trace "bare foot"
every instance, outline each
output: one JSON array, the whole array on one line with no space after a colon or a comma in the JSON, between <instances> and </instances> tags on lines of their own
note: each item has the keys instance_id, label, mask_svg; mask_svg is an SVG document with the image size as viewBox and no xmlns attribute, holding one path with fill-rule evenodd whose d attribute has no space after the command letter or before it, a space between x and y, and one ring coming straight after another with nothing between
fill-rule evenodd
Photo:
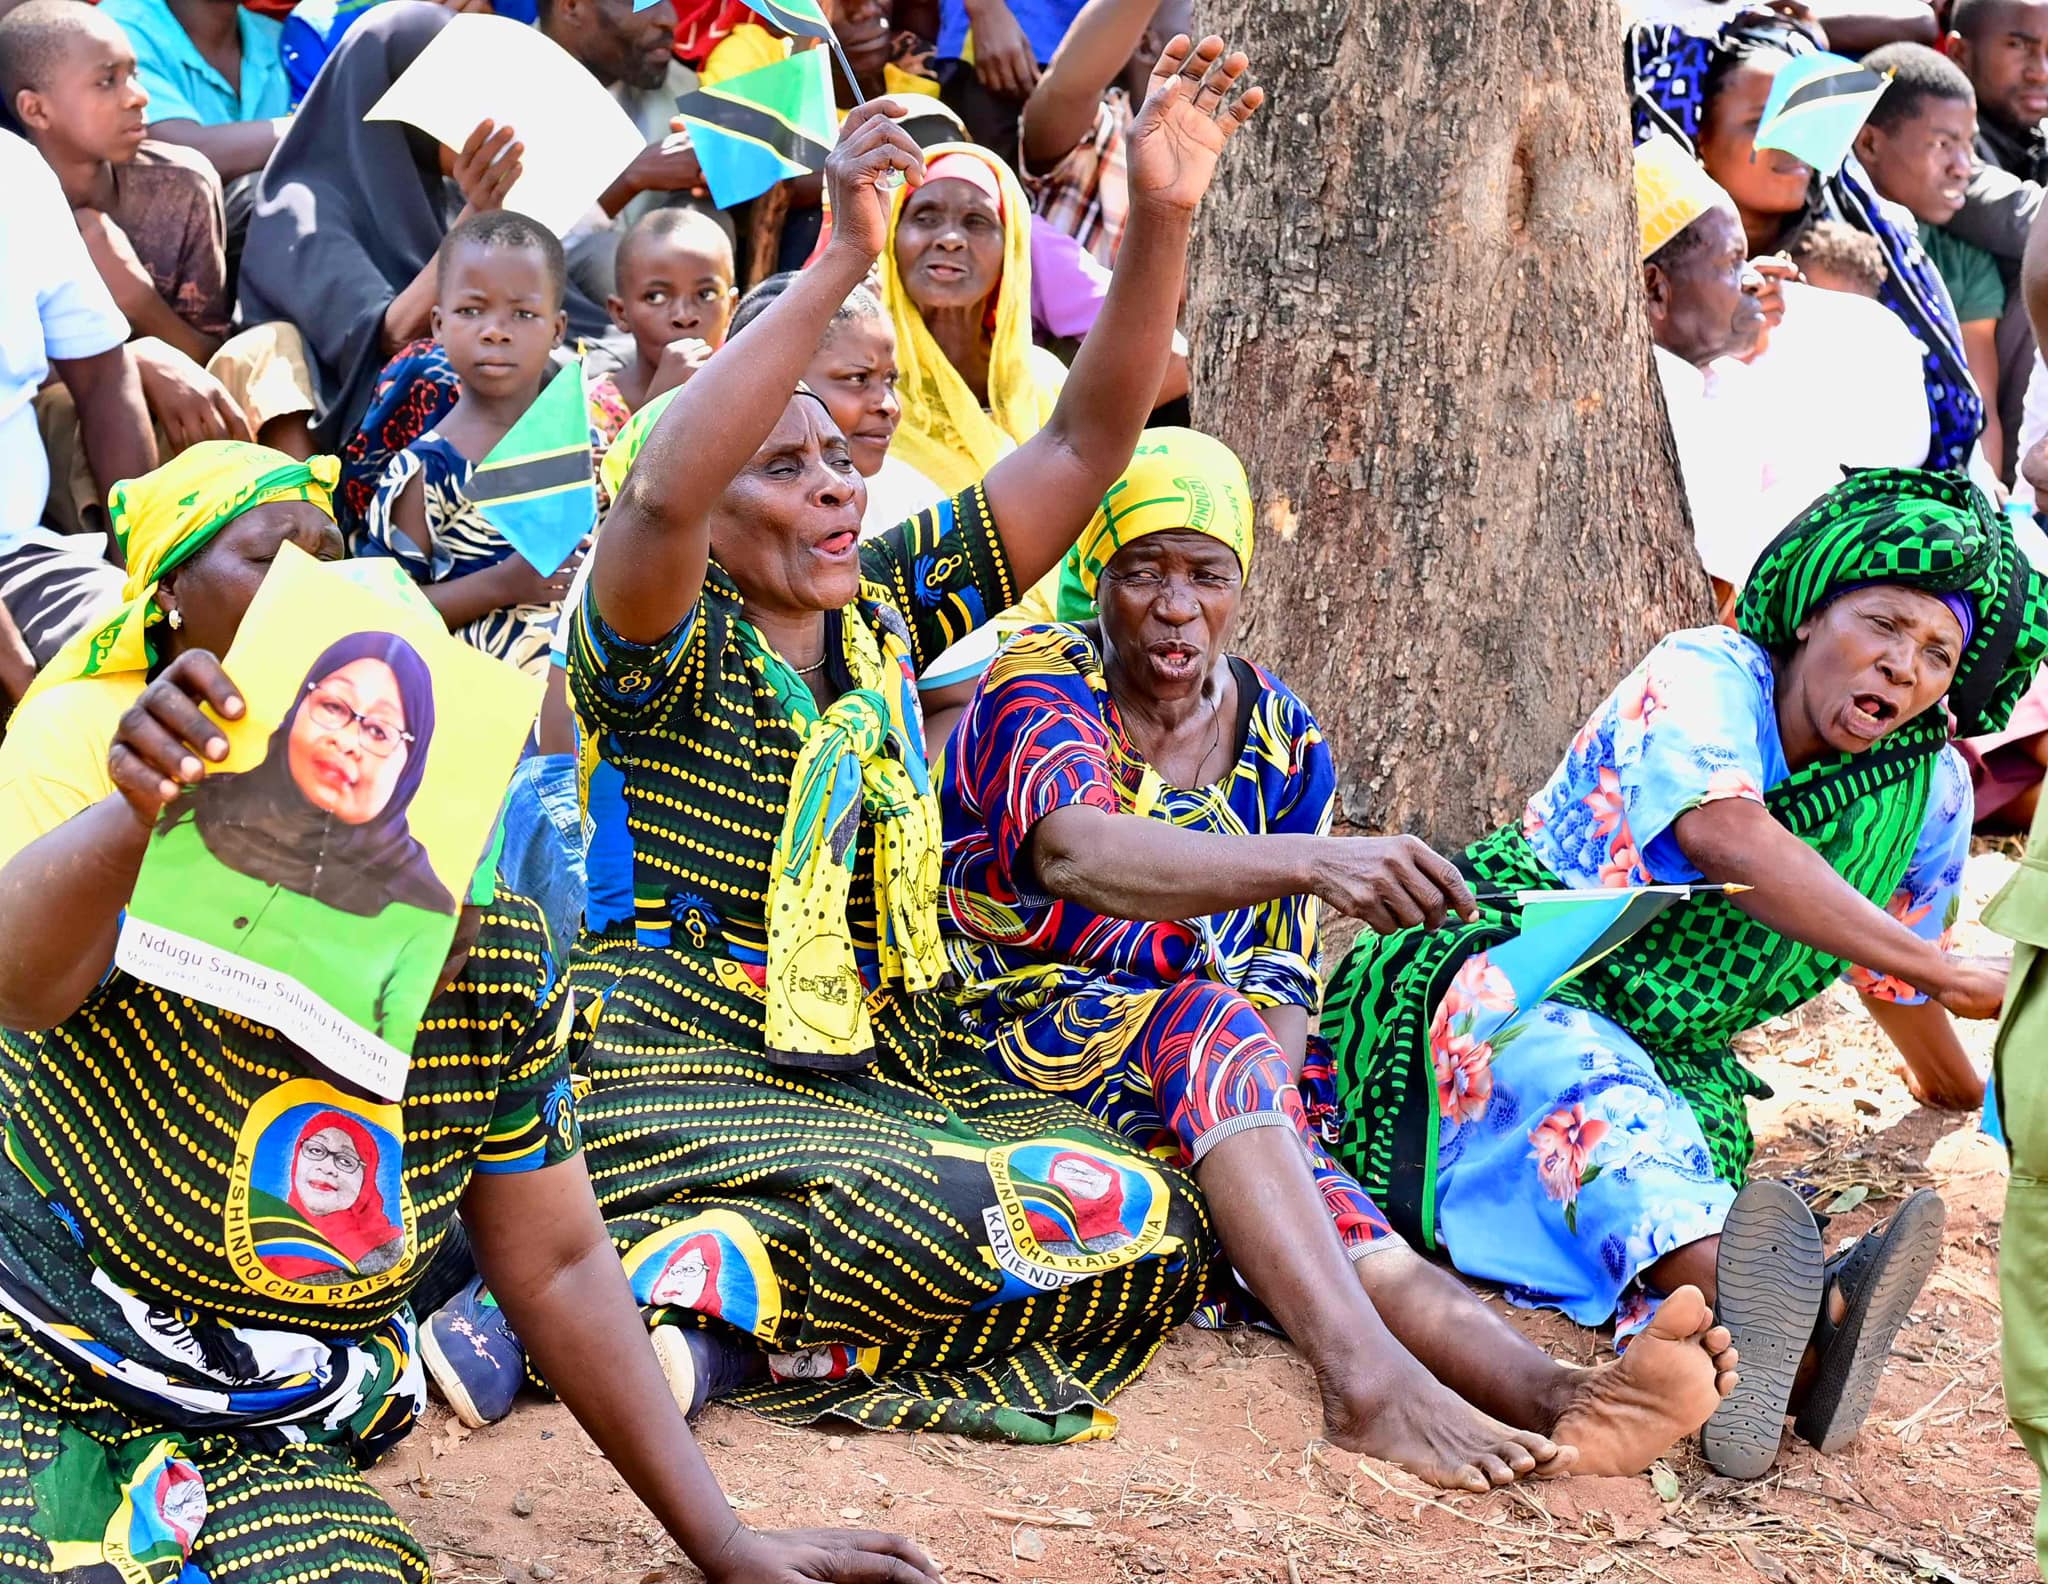
<instances>
[{"instance_id":1,"label":"bare foot","mask_svg":"<svg viewBox=\"0 0 2048 1584\"><path fill-rule=\"evenodd\" d=\"M1349 1389L1323 1387L1326 1437L1340 1448L1395 1463L1429 1484L1445 1489L1484 1492L1526 1477L1553 1477L1570 1471L1576 1454L1544 1435L1512 1428L1480 1412L1413 1363L1393 1380Z\"/></svg>"},{"instance_id":2,"label":"bare foot","mask_svg":"<svg viewBox=\"0 0 2048 1584\"><path fill-rule=\"evenodd\" d=\"M1684 1285L1667 1297L1648 1327L1636 1336L1618 1360L1580 1374L1572 1398L1551 1429L1556 1441L1579 1450L1573 1473L1610 1476L1639 1474L1673 1445L1700 1428L1735 1385L1737 1355L1727 1328L1717 1327L1699 1289Z\"/></svg>"}]
</instances>

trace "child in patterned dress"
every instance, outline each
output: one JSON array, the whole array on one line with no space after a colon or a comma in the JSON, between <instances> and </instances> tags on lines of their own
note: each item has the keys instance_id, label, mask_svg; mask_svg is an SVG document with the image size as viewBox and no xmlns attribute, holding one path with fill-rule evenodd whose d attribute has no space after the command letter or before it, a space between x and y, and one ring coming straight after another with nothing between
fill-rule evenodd
<instances>
[{"instance_id":1,"label":"child in patterned dress","mask_svg":"<svg viewBox=\"0 0 2048 1584\"><path fill-rule=\"evenodd\" d=\"M560 242L540 224L506 210L477 215L455 227L442 247L432 329L461 383L461 395L449 413L390 460L356 537L356 555L390 555L401 562L458 637L537 676L544 673L556 612L583 558L581 548L550 576L538 573L468 497L471 474L536 400L552 375L551 359L565 332L565 264ZM623 421L623 412L591 396L592 446L602 449Z\"/></svg>"}]
</instances>

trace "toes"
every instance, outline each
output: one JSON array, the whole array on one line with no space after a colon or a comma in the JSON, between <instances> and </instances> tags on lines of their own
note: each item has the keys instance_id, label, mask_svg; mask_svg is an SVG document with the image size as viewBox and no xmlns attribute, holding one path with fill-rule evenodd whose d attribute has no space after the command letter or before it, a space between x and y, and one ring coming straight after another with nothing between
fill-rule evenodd
<instances>
[{"instance_id":1,"label":"toes","mask_svg":"<svg viewBox=\"0 0 2048 1584\"><path fill-rule=\"evenodd\" d=\"M1501 1458L1490 1453L1482 1453L1474 1460L1493 1488L1503 1486L1514 1482L1517 1477L1517 1471Z\"/></svg>"},{"instance_id":2,"label":"toes","mask_svg":"<svg viewBox=\"0 0 2048 1584\"><path fill-rule=\"evenodd\" d=\"M1529 1474L1537 1465L1539 1460L1533 1451L1517 1442L1508 1442L1501 1447L1496 1455L1519 1476Z\"/></svg>"},{"instance_id":3,"label":"toes","mask_svg":"<svg viewBox=\"0 0 2048 1584\"><path fill-rule=\"evenodd\" d=\"M1731 1330L1724 1326L1715 1326L1704 1333L1701 1339L1701 1345L1711 1354L1718 1358L1725 1353L1732 1351L1733 1341Z\"/></svg>"},{"instance_id":4,"label":"toes","mask_svg":"<svg viewBox=\"0 0 2048 1584\"><path fill-rule=\"evenodd\" d=\"M1731 1370L1718 1375L1716 1381L1716 1388L1719 1395L1724 1398L1731 1396L1741 1379L1740 1374Z\"/></svg>"},{"instance_id":5,"label":"toes","mask_svg":"<svg viewBox=\"0 0 2048 1584\"><path fill-rule=\"evenodd\" d=\"M1549 1438L1530 1432L1518 1432L1513 1437L1513 1443L1527 1450L1536 1465L1547 1464L1573 1449L1562 1446Z\"/></svg>"},{"instance_id":6,"label":"toes","mask_svg":"<svg viewBox=\"0 0 2048 1584\"><path fill-rule=\"evenodd\" d=\"M1468 1463L1455 1471L1446 1483L1446 1488L1461 1489L1476 1493L1485 1493L1493 1489L1493 1483L1476 1463Z\"/></svg>"},{"instance_id":7,"label":"toes","mask_svg":"<svg viewBox=\"0 0 2048 1584\"><path fill-rule=\"evenodd\" d=\"M1681 1340L1692 1336L1705 1328L1710 1323L1711 1313L1699 1288L1688 1285L1676 1289L1666 1297L1646 1329L1645 1334L1668 1340Z\"/></svg>"}]
</instances>

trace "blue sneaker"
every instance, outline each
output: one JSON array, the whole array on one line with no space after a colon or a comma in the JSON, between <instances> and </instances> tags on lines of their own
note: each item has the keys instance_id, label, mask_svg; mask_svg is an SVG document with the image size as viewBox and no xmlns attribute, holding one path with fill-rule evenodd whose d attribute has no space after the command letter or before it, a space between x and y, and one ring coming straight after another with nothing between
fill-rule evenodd
<instances>
[{"instance_id":1,"label":"blue sneaker","mask_svg":"<svg viewBox=\"0 0 2048 1584\"><path fill-rule=\"evenodd\" d=\"M478 1278L474 1278L419 1328L419 1346L424 1366L435 1388L465 1426L474 1429L496 1422L508 1413L523 1379L524 1351L496 1302Z\"/></svg>"},{"instance_id":2,"label":"blue sneaker","mask_svg":"<svg viewBox=\"0 0 2048 1584\"><path fill-rule=\"evenodd\" d=\"M688 1421L694 1422L709 1402L731 1395L764 1372L764 1362L758 1349L693 1328L662 1323L650 1332L651 1343L672 1395Z\"/></svg>"}]
</instances>

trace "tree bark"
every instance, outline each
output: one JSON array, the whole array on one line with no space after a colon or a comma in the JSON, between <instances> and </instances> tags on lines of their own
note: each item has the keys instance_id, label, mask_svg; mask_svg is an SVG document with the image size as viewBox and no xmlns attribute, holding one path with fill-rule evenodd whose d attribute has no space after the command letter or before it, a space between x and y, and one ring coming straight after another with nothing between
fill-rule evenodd
<instances>
[{"instance_id":1,"label":"tree bark","mask_svg":"<svg viewBox=\"0 0 2048 1584\"><path fill-rule=\"evenodd\" d=\"M1642 308L1618 20L1612 2L1537 6L1519 1L1217 0L1204 24L1247 51L1274 101L1235 142L1199 221L1190 312L1196 421L1237 448L1251 474L1261 540L1235 646L1285 678L1319 716L1339 764L1341 820L1350 827L1410 831L1449 848L1518 813L1607 689L1666 631L1712 620L1710 588L1694 551Z\"/></svg>"}]
</instances>

